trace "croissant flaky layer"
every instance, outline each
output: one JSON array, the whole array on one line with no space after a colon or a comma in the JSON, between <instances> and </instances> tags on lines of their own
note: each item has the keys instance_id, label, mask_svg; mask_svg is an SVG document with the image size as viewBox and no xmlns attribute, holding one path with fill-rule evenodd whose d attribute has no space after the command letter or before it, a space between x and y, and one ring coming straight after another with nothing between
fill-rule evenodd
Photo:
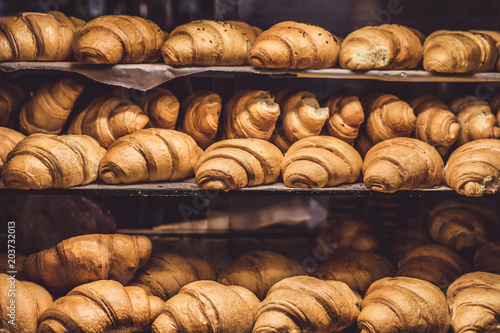
<instances>
[{"instance_id":1,"label":"croissant flaky layer","mask_svg":"<svg viewBox=\"0 0 500 333\"><path fill-rule=\"evenodd\" d=\"M10 151L16 146L18 142L19 142L26 137L21 133L11 129L10 128L0 127L0 176L3 169L4 164Z\"/></svg>"},{"instance_id":2,"label":"croissant flaky layer","mask_svg":"<svg viewBox=\"0 0 500 333\"><path fill-rule=\"evenodd\" d=\"M325 124L324 129L325 133L329 135L340 139L352 145L357 137L359 132L359 128L364 120L364 112L360 100L355 96L349 96L341 94L337 94L329 97L326 101L322 103L322 107L329 107L329 117Z\"/></svg>"}]
</instances>

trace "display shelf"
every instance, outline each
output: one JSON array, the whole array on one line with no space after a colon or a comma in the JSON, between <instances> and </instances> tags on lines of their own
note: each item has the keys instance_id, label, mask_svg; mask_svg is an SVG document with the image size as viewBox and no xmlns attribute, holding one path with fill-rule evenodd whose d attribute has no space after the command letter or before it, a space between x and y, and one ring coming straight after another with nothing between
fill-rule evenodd
<instances>
[{"instance_id":1,"label":"display shelf","mask_svg":"<svg viewBox=\"0 0 500 333\"><path fill-rule=\"evenodd\" d=\"M402 82L500 82L500 73L452 74L438 74L420 70L386 70L354 71L338 68L314 70L261 69L248 66L225 67L221 66L205 67L174 67L163 64L120 64L111 66L105 65L88 65L71 62L2 62L0 68L3 72L30 71L58 71L78 73L98 82L105 84L146 91L178 77L210 73L212 76L216 73L224 75L232 75L240 73L260 74L278 78L313 78L336 79L363 79Z\"/></svg>"}]
</instances>

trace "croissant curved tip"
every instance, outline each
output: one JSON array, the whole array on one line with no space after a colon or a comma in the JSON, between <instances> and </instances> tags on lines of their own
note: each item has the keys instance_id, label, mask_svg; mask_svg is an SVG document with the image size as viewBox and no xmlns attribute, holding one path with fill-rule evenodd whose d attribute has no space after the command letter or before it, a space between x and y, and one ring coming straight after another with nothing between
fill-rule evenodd
<instances>
[{"instance_id":1,"label":"croissant curved tip","mask_svg":"<svg viewBox=\"0 0 500 333\"><path fill-rule=\"evenodd\" d=\"M273 39L267 39L256 42L249 52L247 58L251 66L262 68L293 68L291 61L292 60L290 47L284 41Z\"/></svg>"},{"instance_id":2,"label":"croissant curved tip","mask_svg":"<svg viewBox=\"0 0 500 333\"><path fill-rule=\"evenodd\" d=\"M500 127L494 127L493 130L493 134L495 139L496 139L500 138Z\"/></svg>"},{"instance_id":3,"label":"croissant curved tip","mask_svg":"<svg viewBox=\"0 0 500 333\"><path fill-rule=\"evenodd\" d=\"M463 188L463 194L467 196L475 197L479 197L483 195L483 190L481 185L475 182L467 182Z\"/></svg>"},{"instance_id":4,"label":"croissant curved tip","mask_svg":"<svg viewBox=\"0 0 500 333\"><path fill-rule=\"evenodd\" d=\"M451 139L455 139L457 138L461 127L460 124L456 123L454 123L450 125L449 130L449 135Z\"/></svg>"},{"instance_id":5,"label":"croissant curved tip","mask_svg":"<svg viewBox=\"0 0 500 333\"><path fill-rule=\"evenodd\" d=\"M440 48L434 48L436 49L425 51L422 63L425 70L428 71L432 71L444 73L451 73L456 72L452 69L457 66L453 66L453 59L450 55L448 51ZM451 66L446 65L450 64Z\"/></svg>"},{"instance_id":6,"label":"croissant curved tip","mask_svg":"<svg viewBox=\"0 0 500 333\"><path fill-rule=\"evenodd\" d=\"M120 182L119 176L116 174L112 168L101 167L98 172L99 178L103 181L108 184L119 184Z\"/></svg>"}]
</instances>

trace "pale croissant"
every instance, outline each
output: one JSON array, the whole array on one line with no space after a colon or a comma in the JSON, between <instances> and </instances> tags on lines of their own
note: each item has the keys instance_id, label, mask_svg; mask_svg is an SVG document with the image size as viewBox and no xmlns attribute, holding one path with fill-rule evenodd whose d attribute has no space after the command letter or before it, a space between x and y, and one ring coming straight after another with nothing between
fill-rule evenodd
<instances>
[{"instance_id":1,"label":"pale croissant","mask_svg":"<svg viewBox=\"0 0 500 333\"><path fill-rule=\"evenodd\" d=\"M152 63L157 62L160 58L160 50L165 40L165 33L154 23L146 19L140 17L124 15L105 15L96 18L90 21L78 31L73 45L75 57L79 62L91 64L143 63Z\"/></svg>"},{"instance_id":2,"label":"pale croissant","mask_svg":"<svg viewBox=\"0 0 500 333\"><path fill-rule=\"evenodd\" d=\"M340 49L340 40L323 28L309 24L301 23L290 21L285 21L277 24L260 34L248 53L248 62L253 66L263 68L313 69L329 68L337 65Z\"/></svg>"},{"instance_id":3,"label":"pale croissant","mask_svg":"<svg viewBox=\"0 0 500 333\"><path fill-rule=\"evenodd\" d=\"M0 85L0 127L8 126L9 127L14 128L14 119L18 117L18 112L21 108L30 95L29 91L19 85L11 83L5 83Z\"/></svg>"},{"instance_id":4,"label":"pale croissant","mask_svg":"<svg viewBox=\"0 0 500 333\"><path fill-rule=\"evenodd\" d=\"M11 188L28 189L65 188L89 183L97 179L98 164L106 151L91 137L80 135L67 135L59 136L43 134L32 134L19 142L9 154L2 173L2 178L4 185Z\"/></svg>"},{"instance_id":5,"label":"pale croissant","mask_svg":"<svg viewBox=\"0 0 500 333\"><path fill-rule=\"evenodd\" d=\"M217 93L209 91L199 91L182 100L179 120L177 125L177 129L190 135L203 150L207 148L216 141L219 123L219 120L222 108L222 99Z\"/></svg>"},{"instance_id":6,"label":"pale croissant","mask_svg":"<svg viewBox=\"0 0 500 333\"><path fill-rule=\"evenodd\" d=\"M364 120L364 112L361 103L357 97L353 96L349 96L342 94L336 94L329 97L321 106L329 108L329 117L323 129L326 134L340 139L352 145L357 137L359 132L359 129Z\"/></svg>"},{"instance_id":7,"label":"pale croissant","mask_svg":"<svg viewBox=\"0 0 500 333\"><path fill-rule=\"evenodd\" d=\"M258 139L232 139L217 142L210 146L201 157L196 167L195 174L198 187L204 189L210 189L227 190L267 184L275 182L278 178L280 174L283 155L281 151L271 143Z\"/></svg>"},{"instance_id":8,"label":"pale croissant","mask_svg":"<svg viewBox=\"0 0 500 333\"><path fill-rule=\"evenodd\" d=\"M9 128L0 127L0 177L5 163L8 155L21 140L25 138L23 134Z\"/></svg>"},{"instance_id":9,"label":"pale croissant","mask_svg":"<svg viewBox=\"0 0 500 333\"><path fill-rule=\"evenodd\" d=\"M71 112L77 100L82 94L84 89L84 85L70 78L64 78L59 80L44 83L35 93L23 106L20 112L19 119L19 123L20 131L28 135L35 133L53 134L57 135L61 134Z\"/></svg>"},{"instance_id":10,"label":"pale croissant","mask_svg":"<svg viewBox=\"0 0 500 333\"><path fill-rule=\"evenodd\" d=\"M228 23L238 28L247 35L247 37L250 43L253 44L257 38L263 31L259 28L255 26L252 26L245 22L239 21L226 21L226 23Z\"/></svg>"},{"instance_id":11,"label":"pale croissant","mask_svg":"<svg viewBox=\"0 0 500 333\"><path fill-rule=\"evenodd\" d=\"M149 119L143 112L141 108L128 100L115 96L102 96L96 99L73 119L68 130L68 134L82 134L90 136L97 140L102 147L108 148L116 139L144 128L148 124Z\"/></svg>"},{"instance_id":12,"label":"pale croissant","mask_svg":"<svg viewBox=\"0 0 500 333\"><path fill-rule=\"evenodd\" d=\"M444 177L444 164L441 157L435 148L422 141L411 138L396 138L394 139L386 140L379 143L369 150L365 157L362 169L364 184L370 189L380 192L391 193L400 190L408 190L420 188L430 188L441 184Z\"/></svg>"},{"instance_id":13,"label":"pale croissant","mask_svg":"<svg viewBox=\"0 0 500 333\"><path fill-rule=\"evenodd\" d=\"M247 35L241 30L234 25L223 21L197 20L180 26L173 30L162 48L162 54L166 64L176 66L234 66L243 65L247 62L246 57L251 45Z\"/></svg>"},{"instance_id":14,"label":"pale croissant","mask_svg":"<svg viewBox=\"0 0 500 333\"><path fill-rule=\"evenodd\" d=\"M271 138L277 120L280 114L280 106L274 101L274 97L269 94L269 92L257 90L239 90L227 101L220 117L219 136L220 140L243 138L253 138L267 140Z\"/></svg>"},{"instance_id":15,"label":"pale croissant","mask_svg":"<svg viewBox=\"0 0 500 333\"><path fill-rule=\"evenodd\" d=\"M351 145L337 138L326 136L313 136L295 142L288 150L281 166L283 180L286 186L291 187L309 188L330 187L345 183L352 183L357 181L360 175L363 161L360 155Z\"/></svg>"},{"instance_id":16,"label":"pale croissant","mask_svg":"<svg viewBox=\"0 0 500 333\"><path fill-rule=\"evenodd\" d=\"M153 323L151 328L153 333L168 333L213 332L215 327L218 332L246 333L251 331L254 321L254 316L260 303L256 296L246 289L238 286L225 286L214 281L196 281L183 287L178 294L165 303L162 312Z\"/></svg>"},{"instance_id":17,"label":"pale croissant","mask_svg":"<svg viewBox=\"0 0 500 333\"><path fill-rule=\"evenodd\" d=\"M149 118L149 122L148 126L151 127L169 129L174 129L176 124L179 113L180 104L177 98L169 90L159 87L157 87L148 92L146 96L140 105L144 112Z\"/></svg>"},{"instance_id":18,"label":"pale croissant","mask_svg":"<svg viewBox=\"0 0 500 333\"><path fill-rule=\"evenodd\" d=\"M500 240L495 242L488 242L483 245L478 249L474 255L473 262L473 267L475 271L479 271L488 272L496 274L500 274Z\"/></svg>"}]
</instances>

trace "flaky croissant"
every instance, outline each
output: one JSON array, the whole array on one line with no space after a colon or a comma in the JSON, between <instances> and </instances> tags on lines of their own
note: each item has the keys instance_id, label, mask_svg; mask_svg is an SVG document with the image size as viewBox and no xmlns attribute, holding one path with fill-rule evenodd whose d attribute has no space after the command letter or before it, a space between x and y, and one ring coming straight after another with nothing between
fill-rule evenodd
<instances>
[{"instance_id":1,"label":"flaky croissant","mask_svg":"<svg viewBox=\"0 0 500 333\"><path fill-rule=\"evenodd\" d=\"M258 250L245 253L238 257L236 261L226 267L219 273L217 281L225 285L238 285L246 288L254 293L261 300L265 298L270 288L276 283L285 278L300 275L306 275L306 271L302 267L299 262L274 252Z\"/></svg>"},{"instance_id":2,"label":"flaky croissant","mask_svg":"<svg viewBox=\"0 0 500 333\"><path fill-rule=\"evenodd\" d=\"M178 131L156 128L147 128L119 138L108 148L99 165L99 178L109 184L143 182L151 182L163 180L172 181L192 177L197 163L203 152L189 135Z\"/></svg>"},{"instance_id":3,"label":"flaky croissant","mask_svg":"<svg viewBox=\"0 0 500 333\"><path fill-rule=\"evenodd\" d=\"M456 149L450 156L445 167L445 183L460 194L468 196L481 196L486 193L496 193L500 185L500 140L496 139L483 139L471 141L465 144Z\"/></svg>"},{"instance_id":4,"label":"flaky croissant","mask_svg":"<svg viewBox=\"0 0 500 333\"><path fill-rule=\"evenodd\" d=\"M285 21L277 24L260 34L248 53L248 62L253 66L263 68L313 69L329 68L337 65L340 48L340 40L323 28L309 24L301 23L290 21Z\"/></svg>"},{"instance_id":5,"label":"flaky croissant","mask_svg":"<svg viewBox=\"0 0 500 333\"><path fill-rule=\"evenodd\" d=\"M416 333L424 332L429 333L447 333L450 326L450 319L445 296L439 288L427 281L406 277L387 277L374 282L369 288L361 304L361 311L357 320L361 333L397 333L401 332Z\"/></svg>"},{"instance_id":6,"label":"flaky croissant","mask_svg":"<svg viewBox=\"0 0 500 333\"><path fill-rule=\"evenodd\" d=\"M8 126L9 127L14 128L13 124L13 120L18 117L18 112L21 108L30 95L29 91L19 85L11 83L5 83L0 85L0 127Z\"/></svg>"},{"instance_id":7,"label":"flaky croissant","mask_svg":"<svg viewBox=\"0 0 500 333\"><path fill-rule=\"evenodd\" d=\"M184 286L178 294L166 302L161 313L151 326L153 333L187 333L192 332L203 333L214 332L214 327L217 332L247 333L251 331L254 321L254 316L260 303L256 296L246 289L239 286L225 286L214 281L197 281Z\"/></svg>"},{"instance_id":8,"label":"flaky croissant","mask_svg":"<svg viewBox=\"0 0 500 333\"><path fill-rule=\"evenodd\" d=\"M361 103L357 97L353 96L349 96L342 94L336 94L329 97L326 101L322 103L322 107L329 107L329 117L325 124L323 131L329 135L340 139L352 145L357 137L359 132L359 128L364 120L364 112Z\"/></svg>"},{"instance_id":9,"label":"flaky croissant","mask_svg":"<svg viewBox=\"0 0 500 333\"><path fill-rule=\"evenodd\" d=\"M451 317L451 325L455 333L471 333L488 332L489 329L497 328L500 324L500 275L484 272L473 272L462 276L453 282L447 290L447 296Z\"/></svg>"},{"instance_id":10,"label":"flaky croissant","mask_svg":"<svg viewBox=\"0 0 500 333\"><path fill-rule=\"evenodd\" d=\"M93 332L97 333L118 332L141 332L148 328L161 311L164 301L154 296L148 296L141 288L130 286L125 287L117 281L107 280L101 280L79 286L70 291L67 295L58 299L43 313L38 331L40 333L63 332Z\"/></svg>"},{"instance_id":11,"label":"flaky croissant","mask_svg":"<svg viewBox=\"0 0 500 333\"><path fill-rule=\"evenodd\" d=\"M63 294L75 287L90 282L100 280L116 280L124 284L131 280L136 271L147 263L151 255L152 243L146 236L114 234L90 234L70 238L63 241L56 246L28 256L23 265L23 272L27 280L39 283L45 287L51 292L58 294Z\"/></svg>"},{"instance_id":12,"label":"flaky croissant","mask_svg":"<svg viewBox=\"0 0 500 333\"><path fill-rule=\"evenodd\" d=\"M198 258L184 257L171 253L164 252L162 253L154 254L148 262L135 276L130 285L138 286L145 290L148 295L153 295L159 297L165 301L177 294L182 287L192 282L200 280L216 280L218 272L215 267L202 259Z\"/></svg>"},{"instance_id":13,"label":"flaky croissant","mask_svg":"<svg viewBox=\"0 0 500 333\"><path fill-rule=\"evenodd\" d=\"M23 134L9 128L0 127L0 177L5 163L8 155L20 141L26 137Z\"/></svg>"},{"instance_id":14,"label":"flaky croissant","mask_svg":"<svg viewBox=\"0 0 500 333\"><path fill-rule=\"evenodd\" d=\"M34 283L26 281L20 281L9 275L0 273L0 309L1 313L0 320L0 328L6 332L15 333L29 333L36 332L39 324L39 319L44 311L49 307L53 300L49 292L42 287Z\"/></svg>"},{"instance_id":15,"label":"flaky croissant","mask_svg":"<svg viewBox=\"0 0 500 333\"><path fill-rule=\"evenodd\" d=\"M41 133L58 135L62 133L64 127L77 99L80 97L84 89L84 85L70 78L63 78L56 81L45 82L23 106L20 112L19 119L19 123L20 131L26 134Z\"/></svg>"},{"instance_id":16,"label":"flaky croissant","mask_svg":"<svg viewBox=\"0 0 500 333\"><path fill-rule=\"evenodd\" d=\"M103 15L90 21L78 31L73 44L75 58L80 62L90 64L144 63L152 63L157 62L160 58L160 50L165 40L165 33L154 23L146 19L140 17L124 15Z\"/></svg>"},{"instance_id":17,"label":"flaky croissant","mask_svg":"<svg viewBox=\"0 0 500 333\"><path fill-rule=\"evenodd\" d=\"M329 115L329 109L325 107L321 107L313 93L292 87L281 90L276 96L276 100L280 106L281 114L276 125L276 129L272 137L275 144L279 148L285 153L292 144L299 140L307 137L319 135Z\"/></svg>"},{"instance_id":18,"label":"flaky croissant","mask_svg":"<svg viewBox=\"0 0 500 333\"><path fill-rule=\"evenodd\" d=\"M345 283L338 281L323 281L313 277L297 276L285 279L275 284L270 290L264 301L260 304L255 319L253 333L282 332L309 332L314 333L339 332L354 324L359 313L360 297L351 290Z\"/></svg>"},{"instance_id":19,"label":"flaky croissant","mask_svg":"<svg viewBox=\"0 0 500 333\"><path fill-rule=\"evenodd\" d=\"M68 134L84 134L92 137L99 142L100 145L107 148L118 138L144 128L148 124L149 119L143 112L141 108L128 100L120 97L106 95L96 99L73 119L68 130Z\"/></svg>"},{"instance_id":20,"label":"flaky croissant","mask_svg":"<svg viewBox=\"0 0 500 333\"><path fill-rule=\"evenodd\" d=\"M253 138L267 140L271 138L277 120L280 114L280 106L274 101L274 97L265 91L247 89L238 91L227 101L221 115L219 130L219 140L243 138Z\"/></svg>"},{"instance_id":21,"label":"flaky croissant","mask_svg":"<svg viewBox=\"0 0 500 333\"><path fill-rule=\"evenodd\" d=\"M157 87L148 92L145 98L141 101L140 106L149 118L149 122L148 126L151 127L169 129L174 129L176 124L179 113L180 104L178 100L169 90L159 87Z\"/></svg>"},{"instance_id":22,"label":"flaky croissant","mask_svg":"<svg viewBox=\"0 0 500 333\"><path fill-rule=\"evenodd\" d=\"M222 99L217 93L209 91L199 91L182 100L179 120L177 125L177 129L190 135L203 150L207 148L216 141L219 123L219 120L222 108Z\"/></svg>"},{"instance_id":23,"label":"flaky croissant","mask_svg":"<svg viewBox=\"0 0 500 333\"><path fill-rule=\"evenodd\" d=\"M347 36L343 42L339 59L341 67L353 70L392 69L413 69L420 63L422 56L422 45L416 33L409 28L400 25L392 24L385 24L376 27L369 26L356 30Z\"/></svg>"},{"instance_id":24,"label":"flaky croissant","mask_svg":"<svg viewBox=\"0 0 500 333\"><path fill-rule=\"evenodd\" d=\"M499 53L500 55L500 33L499 31L485 30L470 30L470 32L475 33L477 33L489 36L495 43L498 55ZM496 67L497 71L500 70L500 59L498 59L496 63Z\"/></svg>"},{"instance_id":25,"label":"flaky croissant","mask_svg":"<svg viewBox=\"0 0 500 333\"><path fill-rule=\"evenodd\" d=\"M195 170L196 182L199 188L206 189L229 190L272 183L276 181L280 174L283 155L281 151L271 143L258 139L232 139L217 142L210 146L204 153L199 160Z\"/></svg>"},{"instance_id":26,"label":"flaky croissant","mask_svg":"<svg viewBox=\"0 0 500 333\"><path fill-rule=\"evenodd\" d=\"M225 21L225 22L237 27L238 28L247 35L247 37L250 43L253 44L257 38L263 31L259 28L255 26L251 26L247 23L242 21Z\"/></svg>"},{"instance_id":27,"label":"flaky croissant","mask_svg":"<svg viewBox=\"0 0 500 333\"><path fill-rule=\"evenodd\" d=\"M358 180L360 174L363 161L359 154L351 145L337 138L326 136L312 136L295 142L288 150L281 166L283 180L286 186L291 187L309 188L328 187L332 187L344 183L352 183Z\"/></svg>"},{"instance_id":28,"label":"flaky croissant","mask_svg":"<svg viewBox=\"0 0 500 333\"><path fill-rule=\"evenodd\" d=\"M444 177L444 164L442 159L438 152L433 147L422 141L411 138L395 138L380 142L370 149L365 157L362 169L364 182L367 187L376 191L390 193L400 190L407 190L421 188L430 188L441 184Z\"/></svg>"},{"instance_id":29,"label":"flaky croissant","mask_svg":"<svg viewBox=\"0 0 500 333\"><path fill-rule=\"evenodd\" d=\"M478 271L488 272L496 274L500 274L500 240L495 242L488 242L483 245L478 249L474 255L473 262L473 270Z\"/></svg>"},{"instance_id":30,"label":"flaky croissant","mask_svg":"<svg viewBox=\"0 0 500 333\"><path fill-rule=\"evenodd\" d=\"M82 135L67 135L59 136L44 134L32 134L19 142L9 154L2 173L2 178L4 185L11 188L28 189L65 188L89 183L97 179L98 165L106 150L90 137Z\"/></svg>"},{"instance_id":31,"label":"flaky croissant","mask_svg":"<svg viewBox=\"0 0 500 333\"><path fill-rule=\"evenodd\" d=\"M176 66L234 66L243 65L247 63L246 57L251 45L247 36L244 32L234 25L221 21L199 20L187 23L176 28L171 32L169 37L161 49L164 60L166 64Z\"/></svg>"}]
</instances>

